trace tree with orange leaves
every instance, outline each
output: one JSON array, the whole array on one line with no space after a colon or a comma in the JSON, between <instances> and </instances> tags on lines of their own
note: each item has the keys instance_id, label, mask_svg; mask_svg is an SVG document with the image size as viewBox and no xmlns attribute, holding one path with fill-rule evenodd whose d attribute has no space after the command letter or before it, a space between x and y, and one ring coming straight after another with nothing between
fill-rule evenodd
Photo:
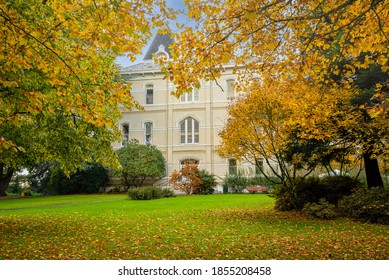
<instances>
[{"instance_id":1,"label":"tree with orange leaves","mask_svg":"<svg viewBox=\"0 0 389 280\"><path fill-rule=\"evenodd\" d=\"M360 0L312 0L284 1L276 0L262 1L252 0L238 1L212 0L208 1L192 0L187 2L188 16L198 24L193 27L186 27L181 34L176 35L172 51L173 60L166 66L167 75L177 86L176 94L180 94L198 86L200 79L214 80L220 77L226 64L233 64L242 81L250 81L254 75L259 76L264 80L277 80L281 83L288 80L295 80L280 95L286 95L290 92L307 97L301 106L292 106L297 118L293 120L294 124L305 129L299 136L303 139L320 139L324 137L336 138L340 132L349 132L355 140L355 144L361 147L367 167L376 159L387 160L389 140L386 131L388 131L388 95L384 89L389 81L381 80L372 86L373 94L367 102L357 105L366 114L365 128L376 133L379 137L371 137L356 128L362 117L352 106L347 107L348 117L341 116L337 129L334 125L329 129L328 116L335 117L339 108L337 103L327 101L335 98L343 105L355 99L362 91L354 82L355 76L375 65L379 66L384 74L389 72L389 0L364 1ZM378 163L373 172L366 168L366 177L371 178L377 176ZM368 180L370 186L381 186L383 181ZM295 84L301 86L301 78L310 80L300 90ZM312 107L321 109L312 111ZM345 100L344 95L350 99Z\"/></svg>"},{"instance_id":2,"label":"tree with orange leaves","mask_svg":"<svg viewBox=\"0 0 389 280\"><path fill-rule=\"evenodd\" d=\"M202 183L201 179L198 176L198 164L197 164L193 162L186 162L179 171L175 170L172 173L170 178L169 183L173 185L175 190L178 190L183 192L187 194L191 194L195 193L196 190L199 189Z\"/></svg>"}]
</instances>

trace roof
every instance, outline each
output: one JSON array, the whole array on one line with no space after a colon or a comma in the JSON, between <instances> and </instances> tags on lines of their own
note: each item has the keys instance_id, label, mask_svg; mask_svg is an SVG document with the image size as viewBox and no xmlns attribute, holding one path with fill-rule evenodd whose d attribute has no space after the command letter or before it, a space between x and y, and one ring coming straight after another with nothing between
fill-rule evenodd
<instances>
[{"instance_id":1,"label":"roof","mask_svg":"<svg viewBox=\"0 0 389 280\"><path fill-rule=\"evenodd\" d=\"M126 67L122 68L120 72L122 73L120 74L132 74L147 73L151 73L160 72L160 66L155 64L154 62L142 62L144 63L140 63Z\"/></svg>"},{"instance_id":2,"label":"roof","mask_svg":"<svg viewBox=\"0 0 389 280\"><path fill-rule=\"evenodd\" d=\"M165 51L168 53L169 57L171 57L170 48L169 46L173 43L173 40L170 34L158 34L157 32L157 34L154 38L143 60L152 60L153 58L153 54L158 52L158 49L160 45L163 45L165 47Z\"/></svg>"}]
</instances>

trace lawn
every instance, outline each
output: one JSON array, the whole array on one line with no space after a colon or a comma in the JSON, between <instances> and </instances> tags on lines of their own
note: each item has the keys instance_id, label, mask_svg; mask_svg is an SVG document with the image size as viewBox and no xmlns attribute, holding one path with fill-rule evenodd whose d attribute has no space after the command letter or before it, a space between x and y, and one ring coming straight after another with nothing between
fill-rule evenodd
<instances>
[{"instance_id":1,"label":"lawn","mask_svg":"<svg viewBox=\"0 0 389 280\"><path fill-rule=\"evenodd\" d=\"M389 226L366 224L343 219L329 221L323 220L313 220L295 213L273 211L274 200L266 195L242 195L231 195L184 196L150 201L129 201L125 195L88 195L45 197L0 200L0 259L169 259L317 259L389 259Z\"/></svg>"}]
</instances>

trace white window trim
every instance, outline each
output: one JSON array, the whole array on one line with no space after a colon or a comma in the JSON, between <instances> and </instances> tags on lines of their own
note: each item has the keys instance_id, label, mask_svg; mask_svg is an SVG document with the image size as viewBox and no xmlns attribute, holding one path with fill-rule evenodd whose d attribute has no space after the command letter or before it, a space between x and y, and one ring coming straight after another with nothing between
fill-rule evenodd
<instances>
[{"instance_id":1,"label":"white window trim","mask_svg":"<svg viewBox=\"0 0 389 280\"><path fill-rule=\"evenodd\" d=\"M199 102L200 98L200 90L196 88L190 92L186 92L181 95L179 101L180 99L180 103L186 103L195 102ZM191 100L189 100L189 96L191 96Z\"/></svg>"},{"instance_id":2,"label":"white window trim","mask_svg":"<svg viewBox=\"0 0 389 280\"><path fill-rule=\"evenodd\" d=\"M146 146L148 144L152 145L153 141L153 122L148 121L144 123L144 130L145 142ZM147 142L147 125L149 124L151 125L150 138L150 142Z\"/></svg>"},{"instance_id":3,"label":"white window trim","mask_svg":"<svg viewBox=\"0 0 389 280\"><path fill-rule=\"evenodd\" d=\"M200 134L200 124L195 118L191 117L188 117L186 118L180 122L180 144L199 144L200 137L199 132ZM190 120L191 122L192 127L191 136L191 142L189 142L189 129L188 131L189 125L188 126ZM185 138L183 143L182 140L182 126L184 123L184 130L185 128L184 134ZM198 126L198 140L197 142L195 141L196 137L196 122Z\"/></svg>"},{"instance_id":4,"label":"white window trim","mask_svg":"<svg viewBox=\"0 0 389 280\"><path fill-rule=\"evenodd\" d=\"M145 87L145 104L148 105L154 105L154 96L155 88L153 84L146 84ZM152 102L150 103L148 103L148 90L151 89L152 89Z\"/></svg>"}]
</instances>

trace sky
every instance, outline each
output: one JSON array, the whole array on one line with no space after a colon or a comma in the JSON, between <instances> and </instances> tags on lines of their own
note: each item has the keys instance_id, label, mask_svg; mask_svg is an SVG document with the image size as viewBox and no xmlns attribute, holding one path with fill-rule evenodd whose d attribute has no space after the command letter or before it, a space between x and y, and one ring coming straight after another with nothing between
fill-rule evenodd
<instances>
[{"instance_id":1,"label":"sky","mask_svg":"<svg viewBox=\"0 0 389 280\"><path fill-rule=\"evenodd\" d=\"M121 56L116 59L116 62L119 66L124 67L143 62L143 58L147 51L149 46L150 45L153 38L154 37L152 37L147 45L144 46L142 52L143 54L137 56L137 58L135 62L131 62L126 56ZM167 6L171 8L173 8L177 10L183 10L185 9L184 0L166 0ZM184 23L185 21L185 16L182 15L177 18L177 22Z\"/></svg>"}]
</instances>

